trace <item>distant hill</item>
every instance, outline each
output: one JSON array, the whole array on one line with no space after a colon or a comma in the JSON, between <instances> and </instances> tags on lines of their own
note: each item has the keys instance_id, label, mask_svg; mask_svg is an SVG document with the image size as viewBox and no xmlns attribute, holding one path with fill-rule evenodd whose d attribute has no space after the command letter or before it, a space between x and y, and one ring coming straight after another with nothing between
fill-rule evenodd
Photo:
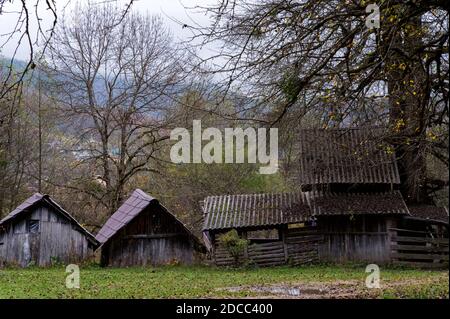
<instances>
[{"instance_id":1,"label":"distant hill","mask_svg":"<svg viewBox=\"0 0 450 319\"><path fill-rule=\"evenodd\" d=\"M19 72L24 70L27 64L28 63L23 60L17 59L14 59L12 63L12 64L13 69ZM5 68L9 68L11 65L11 58L5 57L0 55L0 67L1 69Z\"/></svg>"}]
</instances>

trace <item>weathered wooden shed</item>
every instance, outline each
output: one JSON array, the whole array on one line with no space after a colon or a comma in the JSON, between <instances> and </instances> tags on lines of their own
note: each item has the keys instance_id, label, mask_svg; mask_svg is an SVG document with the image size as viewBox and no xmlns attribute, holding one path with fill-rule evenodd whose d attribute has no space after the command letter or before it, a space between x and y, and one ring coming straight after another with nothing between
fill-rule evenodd
<instances>
[{"instance_id":1,"label":"weathered wooden shed","mask_svg":"<svg viewBox=\"0 0 450 319\"><path fill-rule=\"evenodd\" d=\"M173 263L191 264L197 261L205 250L204 246L189 229L156 199L137 188L117 211L112 215L99 232L96 237L101 244L101 266L134 266L159 265Z\"/></svg>"},{"instance_id":2,"label":"weathered wooden shed","mask_svg":"<svg viewBox=\"0 0 450 319\"><path fill-rule=\"evenodd\" d=\"M384 264L391 262L391 248L392 234L391 229L397 227L398 221L409 214L408 208L399 191L381 193L324 193L314 199L311 206L313 213L317 218L318 231L323 239L319 249L320 260L327 262L362 262Z\"/></svg>"},{"instance_id":3,"label":"weathered wooden shed","mask_svg":"<svg viewBox=\"0 0 450 319\"><path fill-rule=\"evenodd\" d=\"M298 140L293 149L296 154L293 179L300 191L287 194L252 194L209 196L203 202L204 219L204 238L217 266L233 264L233 258L217 240L221 234L235 228L241 236L248 239L250 244L241 258L262 266L289 263L299 264L313 261L344 262L391 263L441 266L448 263L448 216L447 223L429 217L439 213L442 217L442 210L436 207L426 210L422 207L410 212L399 190L400 178L393 148L384 140L382 128L348 128L344 129L320 129L300 130Z\"/></svg>"},{"instance_id":4,"label":"weathered wooden shed","mask_svg":"<svg viewBox=\"0 0 450 319\"><path fill-rule=\"evenodd\" d=\"M249 262L262 266L282 264L300 264L319 261L337 262L362 261L385 263L390 261L390 234L388 230L402 215L408 215L407 207L398 191L377 194L363 193L333 193L313 191L307 192L272 194L254 194L211 196L206 198L204 204L205 221L204 231L216 265L229 265L233 263L232 257L218 241L220 235L232 229L236 229L242 238L248 239L250 244L241 257Z\"/></svg>"},{"instance_id":5,"label":"weathered wooden shed","mask_svg":"<svg viewBox=\"0 0 450 319\"><path fill-rule=\"evenodd\" d=\"M241 237L247 239L249 243L240 259L256 265L263 266L281 265L286 263L299 264L317 261L319 238L314 219L311 215L308 202L310 193L296 193L260 194L208 196L203 202L204 222L203 230L204 234L204 239L216 265L221 266L233 265L234 260L230 253L221 244L219 240L220 236L232 229L236 229Z\"/></svg>"},{"instance_id":6,"label":"weathered wooden shed","mask_svg":"<svg viewBox=\"0 0 450 319\"><path fill-rule=\"evenodd\" d=\"M437 265L448 265L448 232L444 231L445 225L429 227L433 222L428 219L440 208L431 206L428 210L424 207L413 208L407 207L399 191L394 191L400 187L400 178L394 149L385 138L385 129L378 127L363 128L320 129L300 130L298 136L298 174L295 180L302 189L322 191L324 195L313 205L331 213L326 216L321 211L317 222L325 239L320 252L321 260L340 261L363 261L381 263L393 262L398 264L419 265L430 263ZM422 246L433 247L425 250ZM329 195L334 192L339 194ZM416 245L410 243L421 243Z\"/></svg>"},{"instance_id":7,"label":"weathered wooden shed","mask_svg":"<svg viewBox=\"0 0 450 319\"><path fill-rule=\"evenodd\" d=\"M57 262L68 263L78 263L92 256L95 249L98 245L97 240L66 211L47 195L36 193L25 201L8 215L0 221L0 265L13 265L25 267L29 265L49 266Z\"/></svg>"}]
</instances>

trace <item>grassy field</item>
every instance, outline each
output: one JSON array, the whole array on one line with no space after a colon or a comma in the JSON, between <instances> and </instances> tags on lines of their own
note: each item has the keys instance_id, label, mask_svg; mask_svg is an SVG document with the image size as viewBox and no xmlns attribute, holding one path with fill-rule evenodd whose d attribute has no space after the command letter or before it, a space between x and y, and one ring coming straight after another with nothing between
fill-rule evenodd
<instances>
[{"instance_id":1,"label":"grassy field","mask_svg":"<svg viewBox=\"0 0 450 319\"><path fill-rule=\"evenodd\" d=\"M299 298L449 298L449 271L433 271L406 269L381 268L381 289L369 289L365 287L365 267L356 265L336 266L323 266L283 267L256 269L225 269L205 267L191 267L171 266L156 268L133 268L119 269L111 268L103 269L96 266L82 267L80 274L80 289L67 289L65 283L67 275L63 266L45 269L34 268L24 269L0 269L0 298L218 298L222 297Z\"/></svg>"}]
</instances>

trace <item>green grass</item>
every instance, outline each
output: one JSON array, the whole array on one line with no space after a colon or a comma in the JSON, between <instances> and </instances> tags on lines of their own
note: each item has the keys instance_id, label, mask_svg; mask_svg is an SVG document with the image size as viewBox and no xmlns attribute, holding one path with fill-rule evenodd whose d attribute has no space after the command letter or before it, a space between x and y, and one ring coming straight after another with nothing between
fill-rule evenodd
<instances>
[{"instance_id":1,"label":"green grass","mask_svg":"<svg viewBox=\"0 0 450 319\"><path fill-rule=\"evenodd\" d=\"M197 266L193 267L171 266L155 268L102 268L95 266L81 268L80 289L67 289L65 285L66 275L64 266L44 269L35 268L21 269L0 269L0 298L203 298L259 296L251 287L268 286L272 285L299 286L303 284L317 284L327 287L331 285L338 288L347 283L352 283L357 288L352 290L353 297L390 298L449 298L449 280L448 271L433 271L406 269L381 268L381 281L382 289L367 289L364 284L367 274L364 266L351 265L341 266L322 266L282 267L255 269L226 269ZM238 291L231 292L219 288L240 287Z\"/></svg>"}]
</instances>

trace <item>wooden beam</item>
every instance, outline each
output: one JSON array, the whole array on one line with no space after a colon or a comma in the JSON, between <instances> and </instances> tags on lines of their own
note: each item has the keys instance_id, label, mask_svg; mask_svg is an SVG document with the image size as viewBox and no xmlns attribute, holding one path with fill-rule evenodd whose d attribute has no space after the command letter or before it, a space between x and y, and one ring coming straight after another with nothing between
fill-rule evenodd
<instances>
[{"instance_id":1,"label":"wooden beam","mask_svg":"<svg viewBox=\"0 0 450 319\"><path fill-rule=\"evenodd\" d=\"M320 234L327 235L365 235L384 236L388 235L388 232L323 232Z\"/></svg>"},{"instance_id":2,"label":"wooden beam","mask_svg":"<svg viewBox=\"0 0 450 319\"><path fill-rule=\"evenodd\" d=\"M187 234L183 233L162 233L160 234L141 234L124 236L123 238L126 239L152 239L165 238L183 236L187 236Z\"/></svg>"},{"instance_id":3,"label":"wooden beam","mask_svg":"<svg viewBox=\"0 0 450 319\"><path fill-rule=\"evenodd\" d=\"M288 248L286 240L286 235L287 229L284 229L280 230L280 236L282 240L283 244L284 259L285 263L287 263L289 259L288 252Z\"/></svg>"},{"instance_id":4,"label":"wooden beam","mask_svg":"<svg viewBox=\"0 0 450 319\"><path fill-rule=\"evenodd\" d=\"M428 254L408 253L392 253L392 258L405 259L409 259L428 260L443 260L448 261L449 259L448 253L447 255L432 254Z\"/></svg>"},{"instance_id":5,"label":"wooden beam","mask_svg":"<svg viewBox=\"0 0 450 319\"><path fill-rule=\"evenodd\" d=\"M391 249L394 250L416 251L436 252L448 253L449 251L449 247L428 246L412 245L391 245Z\"/></svg>"},{"instance_id":6,"label":"wooden beam","mask_svg":"<svg viewBox=\"0 0 450 319\"><path fill-rule=\"evenodd\" d=\"M394 265L405 266L416 268L444 268L448 269L449 265L447 261L447 263L435 263L429 262L431 263L421 262L416 262L398 261L394 261Z\"/></svg>"},{"instance_id":7,"label":"wooden beam","mask_svg":"<svg viewBox=\"0 0 450 319\"><path fill-rule=\"evenodd\" d=\"M447 238L436 238L416 237L398 236L393 236L392 239L395 242L416 242L425 243L440 244L448 246L449 244L449 239Z\"/></svg>"},{"instance_id":8,"label":"wooden beam","mask_svg":"<svg viewBox=\"0 0 450 319\"><path fill-rule=\"evenodd\" d=\"M422 231L410 230L406 229L394 228L389 228L389 230L405 232L421 234L428 234L431 232Z\"/></svg>"}]
</instances>

